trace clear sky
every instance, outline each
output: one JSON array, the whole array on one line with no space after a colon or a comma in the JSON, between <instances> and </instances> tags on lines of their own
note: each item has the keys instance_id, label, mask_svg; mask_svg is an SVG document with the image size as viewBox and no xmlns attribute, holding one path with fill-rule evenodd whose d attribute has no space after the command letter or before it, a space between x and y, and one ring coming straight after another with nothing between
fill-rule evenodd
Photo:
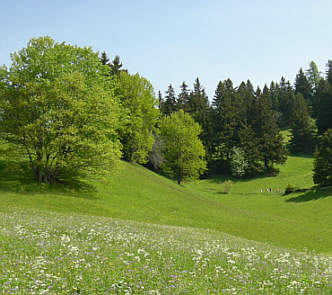
<instances>
[{"instance_id":1,"label":"clear sky","mask_svg":"<svg viewBox=\"0 0 332 295\"><path fill-rule=\"evenodd\" d=\"M325 65L332 56L332 0L241 0L139 0L114 0L0 0L0 64L10 65L10 53L24 48L30 38L47 35L58 41L64 41L70 44L82 46L90 46L96 51L105 51L112 58L119 55L125 67L132 73L138 72L152 83L156 92L160 89L163 93L171 82L178 93L181 82L185 81L191 88L196 77L199 77L211 100L218 82L230 77L235 85L249 78L253 84L262 87L273 80L278 82L282 76L293 83L299 67L307 68L310 61L314 60L321 71L325 71Z\"/></svg>"}]
</instances>

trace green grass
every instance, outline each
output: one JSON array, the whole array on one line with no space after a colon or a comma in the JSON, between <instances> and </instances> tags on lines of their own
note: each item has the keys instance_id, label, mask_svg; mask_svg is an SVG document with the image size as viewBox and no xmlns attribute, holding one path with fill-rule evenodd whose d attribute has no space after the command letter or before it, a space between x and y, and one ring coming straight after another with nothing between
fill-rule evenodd
<instances>
[{"instance_id":1,"label":"green grass","mask_svg":"<svg viewBox=\"0 0 332 295\"><path fill-rule=\"evenodd\" d=\"M66 215L30 210L16 210L0 213L0 270L0 294L80 294L84 295L101 294L233 294L312 294L331 294L332 288L330 281L332 258L310 253L298 253L236 238L219 232L189 228L162 226L92 216Z\"/></svg>"},{"instance_id":2,"label":"green grass","mask_svg":"<svg viewBox=\"0 0 332 295\"><path fill-rule=\"evenodd\" d=\"M268 243L273 245L301 250L305 248L321 253L332 253L332 190L324 190L293 194L285 197L275 191L276 187L283 189L289 184L303 188L312 186L311 172L312 168L312 157L290 157L285 165L280 167L280 174L276 177L268 177L235 181L229 194L223 194L223 177L199 181L181 186L140 166L122 162L119 169L111 178L102 180L92 179L66 185L50 187L34 183L28 177L19 173L15 163L7 164L1 163L0 188L0 211L5 211L11 208L46 210L68 215L81 214L110 217L160 224L202 228L215 230L252 240ZM274 193L267 193L266 188L274 188ZM262 187L263 193L259 192Z\"/></svg>"}]
</instances>

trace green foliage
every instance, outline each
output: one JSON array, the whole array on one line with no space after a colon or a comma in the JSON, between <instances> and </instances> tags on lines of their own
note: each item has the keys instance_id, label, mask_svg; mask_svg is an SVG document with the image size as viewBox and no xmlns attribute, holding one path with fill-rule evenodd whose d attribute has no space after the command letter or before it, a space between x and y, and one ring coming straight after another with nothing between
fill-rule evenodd
<instances>
[{"instance_id":1,"label":"green foliage","mask_svg":"<svg viewBox=\"0 0 332 295\"><path fill-rule=\"evenodd\" d=\"M123 158L128 161L140 163L147 163L148 154L151 150L153 145L154 139L153 133L154 133L159 116L159 112L157 108L157 101L154 96L152 85L144 78L137 75L131 75L125 72L119 72L118 76L120 84L117 93L120 97L122 105L127 116L124 126L119 131L123 148Z\"/></svg>"},{"instance_id":2,"label":"green foliage","mask_svg":"<svg viewBox=\"0 0 332 295\"><path fill-rule=\"evenodd\" d=\"M119 127L120 110L118 100L114 97L115 82L107 77L108 69L100 63L97 55L89 48L81 48L60 43L56 43L48 36L35 39L31 39L26 47L11 56L12 64L10 68L1 70L0 107L1 114L0 131L2 135L8 142L16 144L22 148L38 181L52 183L64 175L77 173L83 169L97 169L104 168L108 170L120 156L120 146L116 132Z\"/></svg>"},{"instance_id":3,"label":"green foliage","mask_svg":"<svg viewBox=\"0 0 332 295\"><path fill-rule=\"evenodd\" d=\"M313 153L315 146L315 138L316 132L315 123L313 119L309 116L306 103L302 95L299 93L294 96L292 104L291 113L292 118L291 127L291 132L292 136L290 142L290 148L292 152L297 153Z\"/></svg>"},{"instance_id":4,"label":"green foliage","mask_svg":"<svg viewBox=\"0 0 332 295\"><path fill-rule=\"evenodd\" d=\"M162 139L165 144L164 156L165 160L161 167L164 172L172 177L176 178L179 184L184 180L197 178L206 170L206 163L204 159L205 153L204 148L198 137L201 131L200 126L191 118L189 114L184 113L183 110L179 110L179 111L168 116L162 118L160 126L161 136Z\"/></svg>"},{"instance_id":5,"label":"green foliage","mask_svg":"<svg viewBox=\"0 0 332 295\"><path fill-rule=\"evenodd\" d=\"M231 166L232 176L239 177L245 175L247 167L248 167L248 163L245 157L245 153L241 148L237 147L233 147L232 151L231 160Z\"/></svg>"},{"instance_id":6,"label":"green foliage","mask_svg":"<svg viewBox=\"0 0 332 295\"><path fill-rule=\"evenodd\" d=\"M314 92L316 92L320 81L322 78L317 66L315 62L313 61L311 61L309 65L309 69L306 72L306 76L309 83Z\"/></svg>"},{"instance_id":7,"label":"green foliage","mask_svg":"<svg viewBox=\"0 0 332 295\"><path fill-rule=\"evenodd\" d=\"M314 183L320 186L332 186L332 129L329 129L322 135L319 141L318 147L318 151L316 152L314 166L314 172L313 177Z\"/></svg>"},{"instance_id":8,"label":"green foliage","mask_svg":"<svg viewBox=\"0 0 332 295\"><path fill-rule=\"evenodd\" d=\"M323 79L321 79L315 96L313 101L314 113L316 117L316 121L319 134L322 134L327 130L332 128L332 85Z\"/></svg>"}]
</instances>

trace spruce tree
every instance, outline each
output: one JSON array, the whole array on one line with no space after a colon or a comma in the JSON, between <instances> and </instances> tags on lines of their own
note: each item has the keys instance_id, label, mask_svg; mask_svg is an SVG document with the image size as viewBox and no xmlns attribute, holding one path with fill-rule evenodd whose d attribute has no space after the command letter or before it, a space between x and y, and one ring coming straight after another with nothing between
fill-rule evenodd
<instances>
[{"instance_id":1,"label":"spruce tree","mask_svg":"<svg viewBox=\"0 0 332 295\"><path fill-rule=\"evenodd\" d=\"M167 91L165 93L165 97L162 106L161 110L163 115L169 115L177 110L176 97L174 89L172 85L173 84L169 84Z\"/></svg>"},{"instance_id":2,"label":"spruce tree","mask_svg":"<svg viewBox=\"0 0 332 295\"><path fill-rule=\"evenodd\" d=\"M121 62L120 63L120 58L117 54L110 65L109 63L110 69L110 74L113 75L117 75L121 72L127 72L127 70L126 69L122 69L123 66Z\"/></svg>"},{"instance_id":3,"label":"spruce tree","mask_svg":"<svg viewBox=\"0 0 332 295\"><path fill-rule=\"evenodd\" d=\"M311 61L309 65L309 69L306 72L306 76L309 83L314 93L316 93L318 88L319 83L322 78L317 66L315 62L313 61Z\"/></svg>"},{"instance_id":4,"label":"spruce tree","mask_svg":"<svg viewBox=\"0 0 332 295\"><path fill-rule=\"evenodd\" d=\"M273 109L272 111L271 105L267 99L263 97L257 97L255 101L249 110L248 123L252 128L256 138L257 138L258 148L259 148L261 160L263 161L266 172L274 172L275 170L273 166L276 163L282 164L286 161L287 157L287 151L282 142L282 137L274 116Z\"/></svg>"},{"instance_id":5,"label":"spruce tree","mask_svg":"<svg viewBox=\"0 0 332 295\"><path fill-rule=\"evenodd\" d=\"M109 65L109 59L105 51L101 53L100 62L104 65Z\"/></svg>"},{"instance_id":6,"label":"spruce tree","mask_svg":"<svg viewBox=\"0 0 332 295\"><path fill-rule=\"evenodd\" d=\"M319 134L323 134L326 130L332 128L332 85L323 79L322 78L317 89L317 92L314 99L314 110L316 117L316 122Z\"/></svg>"},{"instance_id":7,"label":"spruce tree","mask_svg":"<svg viewBox=\"0 0 332 295\"><path fill-rule=\"evenodd\" d=\"M306 77L301 67L299 71L300 72L296 75L295 86L295 93L301 93L306 102L308 106L311 106L312 105L312 101L313 91L312 87Z\"/></svg>"},{"instance_id":8,"label":"spruce tree","mask_svg":"<svg viewBox=\"0 0 332 295\"><path fill-rule=\"evenodd\" d=\"M178 96L177 103L177 108L178 110L182 109L186 112L190 111L189 110L189 105L188 107L189 100L189 96L190 90L189 92L188 86L185 82L184 80L180 87L180 92Z\"/></svg>"},{"instance_id":9,"label":"spruce tree","mask_svg":"<svg viewBox=\"0 0 332 295\"><path fill-rule=\"evenodd\" d=\"M326 79L329 84L332 85L332 60L328 60L327 66Z\"/></svg>"},{"instance_id":10,"label":"spruce tree","mask_svg":"<svg viewBox=\"0 0 332 295\"><path fill-rule=\"evenodd\" d=\"M320 186L332 186L332 129L328 129L321 137L319 143L317 152L315 156L313 176L314 183Z\"/></svg>"},{"instance_id":11,"label":"spruce tree","mask_svg":"<svg viewBox=\"0 0 332 295\"><path fill-rule=\"evenodd\" d=\"M293 153L311 153L314 151L315 143L315 124L313 120L309 115L306 103L301 93L297 93L294 97L292 104L291 115L292 119L291 126L291 133L292 135L290 143L290 148Z\"/></svg>"}]
</instances>

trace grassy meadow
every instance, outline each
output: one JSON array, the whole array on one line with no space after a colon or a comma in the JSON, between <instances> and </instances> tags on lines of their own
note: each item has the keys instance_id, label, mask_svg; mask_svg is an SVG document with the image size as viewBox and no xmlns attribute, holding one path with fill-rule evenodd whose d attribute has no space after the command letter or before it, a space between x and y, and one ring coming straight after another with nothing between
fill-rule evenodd
<instances>
[{"instance_id":1,"label":"grassy meadow","mask_svg":"<svg viewBox=\"0 0 332 295\"><path fill-rule=\"evenodd\" d=\"M1 294L331 294L332 254L332 189L301 192L283 196L283 191L288 184L302 188L312 187L312 158L291 156L285 165L281 166L279 176L237 180L233 179L229 193L225 193L225 178L220 176L189 183L179 186L175 182L137 165L122 162L112 177L103 179L91 177L66 184L51 186L35 184L20 163L0 161L0 264L1 274L0 278ZM266 188L273 188L271 193Z\"/></svg>"}]
</instances>

